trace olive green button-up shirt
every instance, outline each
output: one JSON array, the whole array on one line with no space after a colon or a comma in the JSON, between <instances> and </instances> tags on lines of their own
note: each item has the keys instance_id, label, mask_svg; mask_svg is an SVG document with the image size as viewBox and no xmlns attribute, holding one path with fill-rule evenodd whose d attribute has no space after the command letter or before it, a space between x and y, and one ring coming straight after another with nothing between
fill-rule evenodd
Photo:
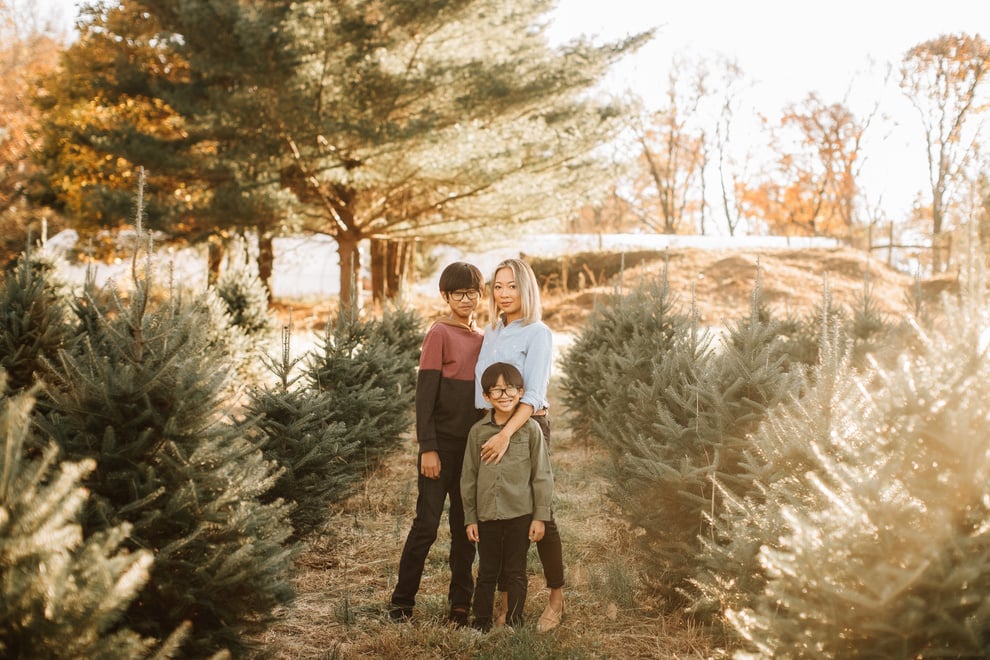
<instances>
[{"instance_id":1,"label":"olive green button-up shirt","mask_svg":"<svg viewBox=\"0 0 990 660\"><path fill-rule=\"evenodd\" d=\"M511 437L509 445L499 464L485 464L481 459L481 446L501 429L490 413L472 427L468 436L460 484L465 516L465 524L475 524L482 521L511 519L531 513L536 520L549 521L553 519L552 508L554 481L547 447L538 424L531 419Z\"/></svg>"}]
</instances>

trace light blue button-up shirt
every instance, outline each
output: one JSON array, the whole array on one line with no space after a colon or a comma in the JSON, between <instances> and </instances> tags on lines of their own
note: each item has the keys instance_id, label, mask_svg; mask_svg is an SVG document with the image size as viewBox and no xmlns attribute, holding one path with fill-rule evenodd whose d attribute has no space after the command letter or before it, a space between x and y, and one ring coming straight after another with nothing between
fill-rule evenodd
<instances>
[{"instance_id":1,"label":"light blue button-up shirt","mask_svg":"<svg viewBox=\"0 0 990 660\"><path fill-rule=\"evenodd\" d=\"M521 320L516 320L505 326L500 318L494 328L486 327L475 373L475 406L480 409L488 409L492 406L484 400L481 385L481 375L487 367L496 362L504 362L514 365L522 373L525 392L520 402L532 405L535 411L548 407L547 392L553 360L552 331L541 320L524 326Z\"/></svg>"}]
</instances>

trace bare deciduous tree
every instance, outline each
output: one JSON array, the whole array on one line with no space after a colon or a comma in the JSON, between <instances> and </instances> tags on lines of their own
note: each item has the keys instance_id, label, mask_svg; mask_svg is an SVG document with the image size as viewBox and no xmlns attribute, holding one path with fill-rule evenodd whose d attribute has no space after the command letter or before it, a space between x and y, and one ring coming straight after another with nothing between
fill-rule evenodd
<instances>
[{"instance_id":1,"label":"bare deciduous tree","mask_svg":"<svg viewBox=\"0 0 990 660\"><path fill-rule=\"evenodd\" d=\"M964 129L969 118L986 110L985 83L990 65L990 45L978 35L954 34L942 36L916 45L905 54L902 61L900 87L919 113L925 134L931 201L931 219L934 271L942 268L941 240L947 207L969 156L973 153L977 131L968 133Z\"/></svg>"},{"instance_id":2,"label":"bare deciduous tree","mask_svg":"<svg viewBox=\"0 0 990 660\"><path fill-rule=\"evenodd\" d=\"M704 130L694 122L699 106L708 93L708 69L701 63L692 65L685 60L675 58L670 71L664 104L657 111L635 119L632 129L640 149L640 168L634 184L634 197L642 223L653 231L661 233L675 233L686 225L688 211L703 209L704 199L692 196L697 181L702 174L704 162Z\"/></svg>"}]
</instances>

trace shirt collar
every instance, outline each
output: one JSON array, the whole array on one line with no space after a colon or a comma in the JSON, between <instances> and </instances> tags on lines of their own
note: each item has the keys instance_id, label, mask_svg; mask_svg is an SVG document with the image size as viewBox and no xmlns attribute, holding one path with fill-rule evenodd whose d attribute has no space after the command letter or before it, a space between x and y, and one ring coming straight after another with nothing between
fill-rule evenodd
<instances>
[{"instance_id":1,"label":"shirt collar","mask_svg":"<svg viewBox=\"0 0 990 660\"><path fill-rule=\"evenodd\" d=\"M495 410L490 408L488 418L486 425L492 426L502 429L505 425L503 424L499 424L495 421L494 414Z\"/></svg>"}]
</instances>

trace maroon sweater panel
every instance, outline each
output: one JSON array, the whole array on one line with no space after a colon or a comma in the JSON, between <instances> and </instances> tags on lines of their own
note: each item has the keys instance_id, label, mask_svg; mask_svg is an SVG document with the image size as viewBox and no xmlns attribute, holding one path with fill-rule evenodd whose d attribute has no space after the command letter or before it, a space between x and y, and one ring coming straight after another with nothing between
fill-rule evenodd
<instances>
[{"instance_id":1,"label":"maroon sweater panel","mask_svg":"<svg viewBox=\"0 0 990 660\"><path fill-rule=\"evenodd\" d=\"M419 366L415 403L417 438L420 452L438 451L463 453L470 428L480 418L480 412L476 410L474 401L475 369L483 338L481 332L437 321L427 332L422 347Z\"/></svg>"}]
</instances>

